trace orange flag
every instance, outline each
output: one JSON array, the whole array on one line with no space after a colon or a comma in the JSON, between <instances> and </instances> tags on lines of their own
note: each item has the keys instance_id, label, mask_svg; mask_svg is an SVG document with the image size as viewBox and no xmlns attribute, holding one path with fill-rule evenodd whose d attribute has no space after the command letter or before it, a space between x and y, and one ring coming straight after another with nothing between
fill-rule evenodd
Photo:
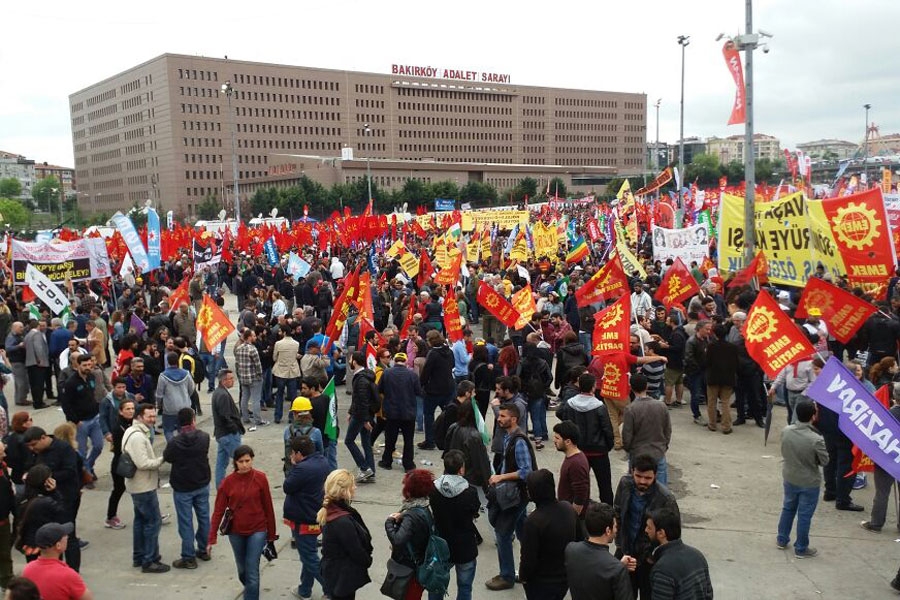
<instances>
[{"instance_id":1,"label":"orange flag","mask_svg":"<svg viewBox=\"0 0 900 600\"><path fill-rule=\"evenodd\" d=\"M463 255L459 253L452 261L449 267L441 269L435 277L434 282L439 285L444 285L451 286L451 289L456 286L460 276Z\"/></svg>"},{"instance_id":2,"label":"orange flag","mask_svg":"<svg viewBox=\"0 0 900 600\"><path fill-rule=\"evenodd\" d=\"M463 338L463 334L458 304L456 299L451 292L447 296L443 305L445 326L449 342L455 342Z\"/></svg>"},{"instance_id":3,"label":"orange flag","mask_svg":"<svg viewBox=\"0 0 900 600\"><path fill-rule=\"evenodd\" d=\"M483 282L479 282L478 290L476 296L476 301L505 325L508 327L514 327L520 317L515 308L508 301L489 285Z\"/></svg>"},{"instance_id":4,"label":"orange flag","mask_svg":"<svg viewBox=\"0 0 900 600\"><path fill-rule=\"evenodd\" d=\"M583 285L575 291L575 295L578 308L583 307L603 299L615 297L628 294L629 286L627 277L618 254L610 260L592 277Z\"/></svg>"},{"instance_id":5,"label":"orange flag","mask_svg":"<svg viewBox=\"0 0 900 600\"><path fill-rule=\"evenodd\" d=\"M820 279L813 277L808 280L794 315L796 319L806 318L810 309L814 308L821 311L821 317L828 326L828 332L843 344L848 343L858 330L878 308L851 293Z\"/></svg>"},{"instance_id":6,"label":"orange flag","mask_svg":"<svg viewBox=\"0 0 900 600\"><path fill-rule=\"evenodd\" d=\"M690 271L684 264L680 258L676 258L672 266L669 267L664 276L660 286L654 297L665 305L667 309L700 292L700 288Z\"/></svg>"},{"instance_id":7,"label":"orange flag","mask_svg":"<svg viewBox=\"0 0 900 600\"><path fill-rule=\"evenodd\" d=\"M624 294L621 298L611 305L594 315L595 324L593 332L591 355L596 356L602 356L621 353L630 353L630 336L631 304L629 294Z\"/></svg>"},{"instance_id":8,"label":"orange flag","mask_svg":"<svg viewBox=\"0 0 900 600\"><path fill-rule=\"evenodd\" d=\"M188 289L190 278L186 276L181 283L169 297L168 300L171 312L177 310L181 303L190 303L190 299Z\"/></svg>"},{"instance_id":9,"label":"orange flag","mask_svg":"<svg viewBox=\"0 0 900 600\"><path fill-rule=\"evenodd\" d=\"M743 332L748 353L770 378L775 378L782 369L815 353L814 349L806 335L788 316L768 293L761 292L749 310Z\"/></svg>"},{"instance_id":10,"label":"orange flag","mask_svg":"<svg viewBox=\"0 0 900 600\"><path fill-rule=\"evenodd\" d=\"M207 348L211 351L215 348L236 329L226 314L216 304L210 296L205 294L199 311L196 318L196 328Z\"/></svg>"},{"instance_id":11,"label":"orange flag","mask_svg":"<svg viewBox=\"0 0 900 600\"><path fill-rule=\"evenodd\" d=\"M519 313L519 318L514 327L516 329L522 329L529 321L534 312L536 312L536 305L530 284L528 284L512 296L510 301L512 305Z\"/></svg>"},{"instance_id":12,"label":"orange flag","mask_svg":"<svg viewBox=\"0 0 900 600\"><path fill-rule=\"evenodd\" d=\"M413 323L414 316L416 313L416 295L412 294L410 297L410 301L407 314L399 334L401 339L406 339L408 335L409 330Z\"/></svg>"},{"instance_id":13,"label":"orange flag","mask_svg":"<svg viewBox=\"0 0 900 600\"><path fill-rule=\"evenodd\" d=\"M357 287L359 279L359 267L350 276L345 279L345 286L338 297L334 304L333 311L330 319L325 330L326 342L325 346L320 352L325 355L336 337L340 335L349 314L351 299L357 297Z\"/></svg>"}]
</instances>

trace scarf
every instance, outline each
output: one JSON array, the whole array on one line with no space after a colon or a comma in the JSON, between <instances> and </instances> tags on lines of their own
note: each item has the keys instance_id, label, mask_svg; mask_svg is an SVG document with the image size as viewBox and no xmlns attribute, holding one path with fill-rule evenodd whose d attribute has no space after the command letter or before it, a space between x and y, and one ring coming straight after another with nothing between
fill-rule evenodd
<instances>
[{"instance_id":1,"label":"scarf","mask_svg":"<svg viewBox=\"0 0 900 600\"><path fill-rule=\"evenodd\" d=\"M414 508L429 508L429 497L423 497L421 498L412 498L404 500L401 506L401 513L404 513Z\"/></svg>"}]
</instances>

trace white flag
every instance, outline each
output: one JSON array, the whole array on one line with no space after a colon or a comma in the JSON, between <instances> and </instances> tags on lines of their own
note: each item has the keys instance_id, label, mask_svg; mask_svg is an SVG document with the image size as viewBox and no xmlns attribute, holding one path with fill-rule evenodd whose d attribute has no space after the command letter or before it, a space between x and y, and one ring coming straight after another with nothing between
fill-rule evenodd
<instances>
[{"instance_id":1,"label":"white flag","mask_svg":"<svg viewBox=\"0 0 900 600\"><path fill-rule=\"evenodd\" d=\"M126 252L121 265L119 273L120 277L124 278L128 275L132 275L135 271L135 266L133 261L129 252Z\"/></svg>"},{"instance_id":2,"label":"white flag","mask_svg":"<svg viewBox=\"0 0 900 600\"><path fill-rule=\"evenodd\" d=\"M48 306L54 315L58 315L70 305L64 293L42 273L30 263L26 266L25 282L36 296Z\"/></svg>"}]
</instances>

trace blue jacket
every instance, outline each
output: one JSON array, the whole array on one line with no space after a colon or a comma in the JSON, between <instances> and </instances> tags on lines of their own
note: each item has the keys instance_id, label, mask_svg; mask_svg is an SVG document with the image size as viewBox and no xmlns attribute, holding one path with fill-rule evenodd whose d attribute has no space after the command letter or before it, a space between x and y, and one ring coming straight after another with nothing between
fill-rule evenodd
<instances>
[{"instance_id":1,"label":"blue jacket","mask_svg":"<svg viewBox=\"0 0 900 600\"><path fill-rule=\"evenodd\" d=\"M286 476L283 487L285 495L283 516L297 525L305 524L309 525L317 523L316 516L322 505L324 494L324 482L331 469L326 459L320 452L315 452L300 462L293 466Z\"/></svg>"},{"instance_id":2,"label":"blue jacket","mask_svg":"<svg viewBox=\"0 0 900 600\"><path fill-rule=\"evenodd\" d=\"M468 375L468 365L471 359L471 355L467 351L465 340L458 340L452 345L452 350L455 363L453 369L453 375L457 377L464 377Z\"/></svg>"},{"instance_id":3,"label":"blue jacket","mask_svg":"<svg viewBox=\"0 0 900 600\"><path fill-rule=\"evenodd\" d=\"M104 436L113 431L113 427L117 424L120 400L115 397L112 392L109 392L100 403L99 410L99 419L101 431ZM134 400L134 395L126 391L125 397L130 400Z\"/></svg>"},{"instance_id":4,"label":"blue jacket","mask_svg":"<svg viewBox=\"0 0 900 600\"><path fill-rule=\"evenodd\" d=\"M59 327L50 333L48 345L49 345L49 353L51 357L58 358L63 351L67 348L68 341L74 337L72 332L70 332L66 327Z\"/></svg>"},{"instance_id":5,"label":"blue jacket","mask_svg":"<svg viewBox=\"0 0 900 600\"><path fill-rule=\"evenodd\" d=\"M385 419L413 421L416 417L416 396L424 396L418 375L402 363L385 370L379 380L378 389L383 398L382 403L382 411Z\"/></svg>"}]
</instances>

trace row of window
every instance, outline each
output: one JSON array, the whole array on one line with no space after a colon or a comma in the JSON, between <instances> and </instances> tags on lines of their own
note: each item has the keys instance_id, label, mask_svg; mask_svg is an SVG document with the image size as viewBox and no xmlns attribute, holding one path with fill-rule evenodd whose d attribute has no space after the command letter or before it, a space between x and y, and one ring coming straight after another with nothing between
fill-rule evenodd
<instances>
[{"instance_id":1,"label":"row of window","mask_svg":"<svg viewBox=\"0 0 900 600\"><path fill-rule=\"evenodd\" d=\"M184 154L184 163L205 163L212 164L221 163L223 159L223 155L209 154Z\"/></svg>"},{"instance_id":2,"label":"row of window","mask_svg":"<svg viewBox=\"0 0 900 600\"><path fill-rule=\"evenodd\" d=\"M574 106L583 107L606 108L618 108L618 101L577 98L562 98L556 97L554 104L558 106Z\"/></svg>"},{"instance_id":3,"label":"row of window","mask_svg":"<svg viewBox=\"0 0 900 600\"><path fill-rule=\"evenodd\" d=\"M385 103L383 100L357 99L355 99L355 106L358 108L378 108L385 109Z\"/></svg>"},{"instance_id":4,"label":"row of window","mask_svg":"<svg viewBox=\"0 0 900 600\"><path fill-rule=\"evenodd\" d=\"M543 109L522 109L522 116L530 116L528 117L535 116L544 117L546 111Z\"/></svg>"},{"instance_id":5,"label":"row of window","mask_svg":"<svg viewBox=\"0 0 900 600\"><path fill-rule=\"evenodd\" d=\"M461 145L421 144L399 144L399 152L409 152L430 153L434 152L451 153L458 155L465 153L480 152L502 154L512 154L513 150L513 146Z\"/></svg>"},{"instance_id":6,"label":"row of window","mask_svg":"<svg viewBox=\"0 0 900 600\"><path fill-rule=\"evenodd\" d=\"M557 142L583 142L592 143L615 144L619 143L618 137L614 136L602 136L580 135L554 135L553 139Z\"/></svg>"},{"instance_id":7,"label":"row of window","mask_svg":"<svg viewBox=\"0 0 900 600\"><path fill-rule=\"evenodd\" d=\"M408 110L423 113L433 113L444 112L474 114L512 115L512 109L503 107L485 106L463 104L430 104L414 102L398 102L397 106L398 110Z\"/></svg>"},{"instance_id":8,"label":"row of window","mask_svg":"<svg viewBox=\"0 0 900 600\"><path fill-rule=\"evenodd\" d=\"M319 142L291 140L287 141L283 140L238 140L237 144L238 148L254 148L290 150L332 150L336 151L340 149L340 143L328 141L324 142ZM384 145L380 144L382 150L384 149Z\"/></svg>"},{"instance_id":9,"label":"row of window","mask_svg":"<svg viewBox=\"0 0 900 600\"><path fill-rule=\"evenodd\" d=\"M115 89L113 88L87 99L84 103L89 107L116 98L117 93ZM78 107L78 111L82 110L81 103L77 105ZM73 111L75 110L75 105L73 107Z\"/></svg>"},{"instance_id":10,"label":"row of window","mask_svg":"<svg viewBox=\"0 0 900 600\"><path fill-rule=\"evenodd\" d=\"M119 149L113 149L105 152L97 153L90 155L90 160L92 163L105 161L120 157L121 155Z\"/></svg>"},{"instance_id":11,"label":"row of window","mask_svg":"<svg viewBox=\"0 0 900 600\"><path fill-rule=\"evenodd\" d=\"M119 173L122 171L122 167L121 163L116 163L102 167L91 168L91 176L93 177L110 175L115 173Z\"/></svg>"},{"instance_id":12,"label":"row of window","mask_svg":"<svg viewBox=\"0 0 900 600\"><path fill-rule=\"evenodd\" d=\"M513 96L511 95L464 91L427 89L419 88L405 88L397 88L397 95L403 96L429 98L448 99L471 101L492 102L512 102Z\"/></svg>"},{"instance_id":13,"label":"row of window","mask_svg":"<svg viewBox=\"0 0 900 600\"><path fill-rule=\"evenodd\" d=\"M614 123L595 123L573 122L554 123L554 130L577 131L603 131L614 132L618 131L618 125Z\"/></svg>"},{"instance_id":14,"label":"row of window","mask_svg":"<svg viewBox=\"0 0 900 600\"><path fill-rule=\"evenodd\" d=\"M544 133L527 133L522 135L522 140L526 142L531 141L544 141L546 137Z\"/></svg>"},{"instance_id":15,"label":"row of window","mask_svg":"<svg viewBox=\"0 0 900 600\"><path fill-rule=\"evenodd\" d=\"M554 153L557 155L594 155L596 156L614 154L618 154L621 149L610 147L558 147L554 147Z\"/></svg>"},{"instance_id":16,"label":"row of window","mask_svg":"<svg viewBox=\"0 0 900 600\"><path fill-rule=\"evenodd\" d=\"M197 121L182 121L183 130L188 131L221 131L221 123L217 122ZM237 129L240 130L240 124Z\"/></svg>"},{"instance_id":17,"label":"row of window","mask_svg":"<svg viewBox=\"0 0 900 600\"><path fill-rule=\"evenodd\" d=\"M302 79L304 80L282 77L235 74L232 79L233 82L239 84L258 85L274 87L284 87L288 88L333 91L340 91L340 84L336 82Z\"/></svg>"},{"instance_id":18,"label":"row of window","mask_svg":"<svg viewBox=\"0 0 900 600\"><path fill-rule=\"evenodd\" d=\"M505 141L512 141L513 137L511 133L490 133L482 131L436 131L432 130L424 131L411 131L402 130L398 131L398 138L426 139L443 139L466 140L482 140Z\"/></svg>"},{"instance_id":19,"label":"row of window","mask_svg":"<svg viewBox=\"0 0 900 600\"><path fill-rule=\"evenodd\" d=\"M220 109L219 105L191 104L187 104L181 103L181 113L198 114L220 115Z\"/></svg>"},{"instance_id":20,"label":"row of window","mask_svg":"<svg viewBox=\"0 0 900 600\"><path fill-rule=\"evenodd\" d=\"M113 144L119 143L120 139L120 135L117 133L112 135L99 138L95 138L90 141L90 147L92 150L98 148L108 145Z\"/></svg>"},{"instance_id":21,"label":"row of window","mask_svg":"<svg viewBox=\"0 0 900 600\"><path fill-rule=\"evenodd\" d=\"M337 112L303 111L276 109L264 109L258 108L236 107L236 113L238 116L251 117L274 118L304 120L316 120L337 121L341 121L341 113Z\"/></svg>"},{"instance_id":22,"label":"row of window","mask_svg":"<svg viewBox=\"0 0 900 600\"><path fill-rule=\"evenodd\" d=\"M186 79L206 81L218 81L217 72L192 69L178 69L178 79Z\"/></svg>"},{"instance_id":23,"label":"row of window","mask_svg":"<svg viewBox=\"0 0 900 600\"><path fill-rule=\"evenodd\" d=\"M139 175L137 176L131 176L127 177L127 181L129 186L148 185L148 175Z\"/></svg>"},{"instance_id":24,"label":"row of window","mask_svg":"<svg viewBox=\"0 0 900 600\"><path fill-rule=\"evenodd\" d=\"M115 104L111 104L101 108L91 111L87 115L89 122L101 118L117 113L118 106Z\"/></svg>"},{"instance_id":25,"label":"row of window","mask_svg":"<svg viewBox=\"0 0 900 600\"><path fill-rule=\"evenodd\" d=\"M546 104L546 97L540 96L522 96L522 103L527 104L542 104L540 105Z\"/></svg>"},{"instance_id":26,"label":"row of window","mask_svg":"<svg viewBox=\"0 0 900 600\"><path fill-rule=\"evenodd\" d=\"M359 93L384 94L384 86L380 85L360 84L356 84L354 87L354 92Z\"/></svg>"}]
</instances>

